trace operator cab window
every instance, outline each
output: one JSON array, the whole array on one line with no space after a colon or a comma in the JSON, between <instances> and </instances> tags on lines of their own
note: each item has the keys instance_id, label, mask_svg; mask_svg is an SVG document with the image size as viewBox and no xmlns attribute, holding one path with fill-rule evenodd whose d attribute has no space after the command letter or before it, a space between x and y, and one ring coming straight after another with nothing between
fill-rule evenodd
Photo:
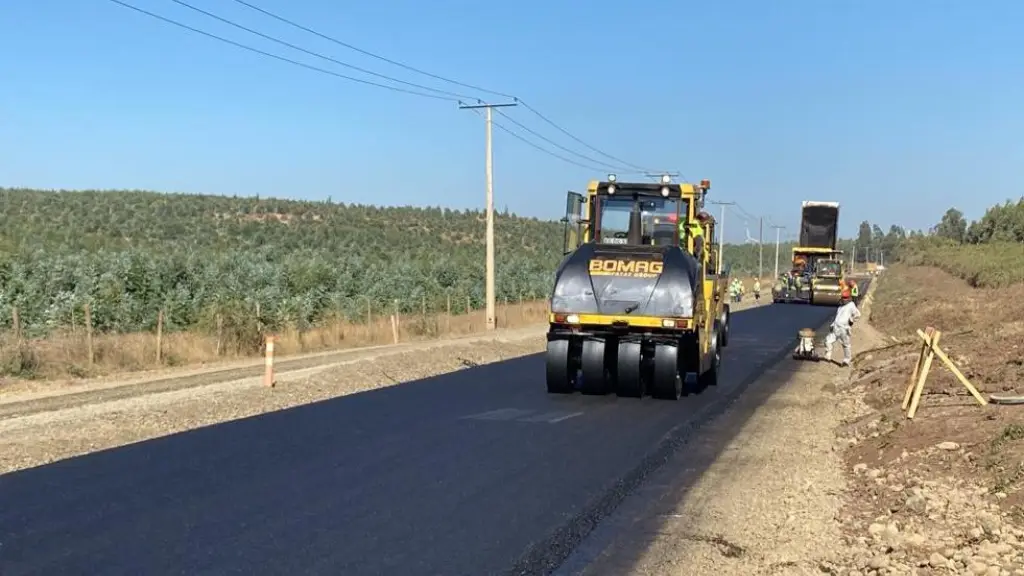
<instances>
[{"instance_id":1,"label":"operator cab window","mask_svg":"<svg viewBox=\"0 0 1024 576\"><path fill-rule=\"evenodd\" d=\"M627 244L631 210L638 207L641 217L642 244L664 246L679 244L679 225L680 200L676 198L666 198L643 196L636 198L624 196L601 196L599 203L599 216L600 222L598 242L604 244Z\"/></svg>"}]
</instances>

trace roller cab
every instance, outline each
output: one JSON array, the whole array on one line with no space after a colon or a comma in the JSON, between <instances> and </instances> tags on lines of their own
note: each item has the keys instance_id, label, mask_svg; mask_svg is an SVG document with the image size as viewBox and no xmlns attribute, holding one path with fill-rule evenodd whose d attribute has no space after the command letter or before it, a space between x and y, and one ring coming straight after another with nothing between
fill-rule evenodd
<instances>
[{"instance_id":1,"label":"roller cab","mask_svg":"<svg viewBox=\"0 0 1024 576\"><path fill-rule=\"evenodd\" d=\"M799 275L802 279L800 290L789 290L788 301L818 305L835 306L839 305L843 281L843 272L842 251L837 250L838 234L839 203L830 201L803 201L802 206L799 245L793 248L793 263L792 274Z\"/></svg>"},{"instance_id":2,"label":"roller cab","mask_svg":"<svg viewBox=\"0 0 1024 576\"><path fill-rule=\"evenodd\" d=\"M570 393L578 389L585 394L614 394L637 398L648 395L672 400L717 381L722 333L729 319L715 299L716 284L705 222L697 217L710 185L673 184L667 176L661 183L620 183L612 174L607 181L590 183L586 197L570 191L567 202L565 245L566 256L557 271L550 304L547 356L547 388L550 393Z\"/></svg>"}]
</instances>

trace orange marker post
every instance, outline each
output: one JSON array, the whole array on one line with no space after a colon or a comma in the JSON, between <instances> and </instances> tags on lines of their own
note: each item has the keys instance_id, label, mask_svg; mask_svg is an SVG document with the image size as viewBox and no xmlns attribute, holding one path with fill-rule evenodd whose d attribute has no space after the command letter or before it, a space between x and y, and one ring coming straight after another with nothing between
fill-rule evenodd
<instances>
[{"instance_id":1,"label":"orange marker post","mask_svg":"<svg viewBox=\"0 0 1024 576\"><path fill-rule=\"evenodd\" d=\"M275 385L274 378L274 370L273 366L274 358L274 336L267 335L266 339L265 348L265 364L264 385L267 387L272 387Z\"/></svg>"}]
</instances>

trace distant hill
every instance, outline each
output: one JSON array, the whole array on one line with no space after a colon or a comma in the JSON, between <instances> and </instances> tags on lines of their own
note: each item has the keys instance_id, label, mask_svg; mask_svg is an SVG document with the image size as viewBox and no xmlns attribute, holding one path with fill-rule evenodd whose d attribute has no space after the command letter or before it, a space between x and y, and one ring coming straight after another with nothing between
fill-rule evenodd
<instances>
[{"instance_id":1,"label":"distant hill","mask_svg":"<svg viewBox=\"0 0 1024 576\"><path fill-rule=\"evenodd\" d=\"M440 208L386 208L338 203L130 191L49 191L0 188L0 323L10 327L12 306L18 308L22 325L31 334L68 324L91 301L94 325L100 330L128 332L152 327L159 309L166 310L168 329L180 329L207 322L216 314L251 314L258 303L265 321L271 325L312 323L327 314L361 318L369 301L377 311L392 310L396 298L403 310L443 310L450 294L456 310L465 309L467 296L476 308L483 305L484 219L483 211L458 211ZM552 274L562 256L562 229L559 223L498 213L496 219L497 289L498 299L539 298L550 290Z\"/></svg>"},{"instance_id":2,"label":"distant hill","mask_svg":"<svg viewBox=\"0 0 1024 576\"><path fill-rule=\"evenodd\" d=\"M396 299L402 312L443 311L450 296L454 311L482 307L484 298L484 216L482 212L410 207L387 208L339 203L131 191L48 191L0 188L0 326L12 326L12 308L17 307L25 334L39 334L80 321L83 305L89 301L96 330L126 332L153 328L159 310L164 310L168 330L211 326L214 317L250 323L258 305L262 323L271 328L310 325L327 316L363 319L368 303L377 314L393 311ZM499 301L544 298L550 293L554 271L562 257L562 224L500 212L496 216L497 293ZM757 246L726 245L725 261L737 275L754 275L758 269ZM769 274L774 268L774 242L764 246L764 271ZM880 230L865 223L868 242L886 245ZM780 266L785 269L791 245L783 244L780 251ZM849 253L853 241L842 242Z\"/></svg>"}]
</instances>

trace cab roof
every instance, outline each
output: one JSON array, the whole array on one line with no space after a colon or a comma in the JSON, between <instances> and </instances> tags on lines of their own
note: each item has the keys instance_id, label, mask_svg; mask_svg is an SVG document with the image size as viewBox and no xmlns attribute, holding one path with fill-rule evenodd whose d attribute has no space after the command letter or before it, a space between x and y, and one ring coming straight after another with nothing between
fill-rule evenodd
<instances>
[{"instance_id":1,"label":"cab roof","mask_svg":"<svg viewBox=\"0 0 1024 576\"><path fill-rule=\"evenodd\" d=\"M668 184L644 182L626 182L592 181L588 190L602 196L609 195L607 191L610 184L614 184L617 189L614 195L637 194L642 196L663 197L661 193L662 188L666 186L669 188L669 198L690 198L699 194L697 187L688 183L672 183Z\"/></svg>"}]
</instances>

